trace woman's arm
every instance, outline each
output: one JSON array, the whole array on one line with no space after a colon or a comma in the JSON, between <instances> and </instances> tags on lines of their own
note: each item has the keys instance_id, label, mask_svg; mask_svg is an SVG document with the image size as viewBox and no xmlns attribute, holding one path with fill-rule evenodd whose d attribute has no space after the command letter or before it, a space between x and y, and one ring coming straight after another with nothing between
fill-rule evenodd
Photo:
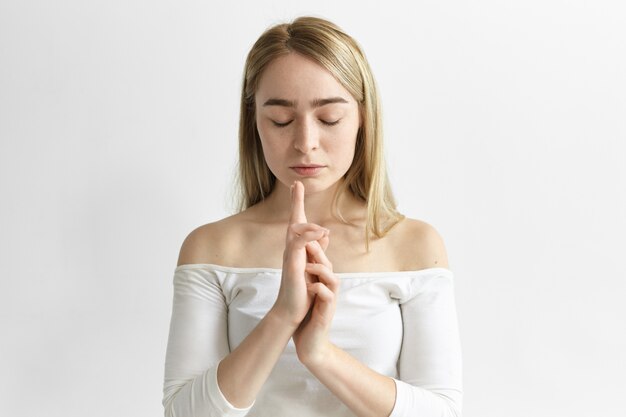
<instances>
[{"instance_id":1,"label":"woman's arm","mask_svg":"<svg viewBox=\"0 0 626 417\"><path fill-rule=\"evenodd\" d=\"M317 225L306 223L302 201L298 203L292 197L292 214L287 232L281 285L275 304L260 322L232 352L228 353L228 338L227 323L228 309L218 280L210 274L204 277L197 274L185 275L181 272L175 281L174 302L166 362L166 373L163 403L166 409L166 416L244 416L254 404L255 399L286 346L293 333L308 311L313 298L307 293L305 272L307 244L322 242L323 249L327 244L327 230ZM206 247L206 237L192 232L182 245L179 265L198 263L209 252ZM302 196L304 191L301 187L296 195Z\"/></svg>"},{"instance_id":2,"label":"woman's arm","mask_svg":"<svg viewBox=\"0 0 626 417\"><path fill-rule=\"evenodd\" d=\"M195 265L185 265L176 269L173 284L173 302L166 356L163 391L163 404L166 417L204 415L208 417L230 415L244 416L247 410L238 410L226 401L219 391L216 376L216 367L220 360L228 354L229 350L227 330L227 306L217 276L209 270Z\"/></svg>"},{"instance_id":3,"label":"woman's arm","mask_svg":"<svg viewBox=\"0 0 626 417\"><path fill-rule=\"evenodd\" d=\"M329 343L325 359L317 363L304 363L310 372L355 413L358 417L388 417L394 407L396 392L395 382L392 378L377 373L343 350Z\"/></svg>"},{"instance_id":4,"label":"woman's arm","mask_svg":"<svg viewBox=\"0 0 626 417\"><path fill-rule=\"evenodd\" d=\"M397 402L391 417L414 415L427 416L441 416L460 417L462 413L463 387L462 380L462 353L454 290L454 278L452 272L446 268L441 272L420 280L416 294L401 303L404 333L402 348L398 363Z\"/></svg>"},{"instance_id":5,"label":"woman's arm","mask_svg":"<svg viewBox=\"0 0 626 417\"><path fill-rule=\"evenodd\" d=\"M234 351L222 359L217 370L218 386L225 397L234 407L246 408L251 406L260 390L270 374L297 326L290 326L271 309L259 323Z\"/></svg>"},{"instance_id":6,"label":"woman's arm","mask_svg":"<svg viewBox=\"0 0 626 417\"><path fill-rule=\"evenodd\" d=\"M357 416L388 417L394 407L395 395L395 385L393 379L377 373L329 341L329 332L336 308L336 302L340 287L340 281L332 270L332 265L321 247L311 245L306 248L314 262L307 264L306 270L318 278L318 282L307 285L309 291L316 296L310 316L301 323L293 336L299 360L308 368L310 372L353 411Z\"/></svg>"},{"instance_id":7,"label":"woman's arm","mask_svg":"<svg viewBox=\"0 0 626 417\"><path fill-rule=\"evenodd\" d=\"M462 407L462 369L460 340L457 319L452 272L448 269L446 248L440 235L430 226L422 239L411 239L424 243L415 253L420 253L425 265L444 268L439 273L414 279L411 292L399 302L403 323L403 342L397 366L398 379L388 377L378 373L325 339L319 354L303 355L303 362L308 369L358 416L386 417L415 416L425 417L460 416ZM327 291L328 297L316 300L316 304L326 299L326 304L331 305L332 298ZM332 290L333 279L330 273L325 280Z\"/></svg>"},{"instance_id":8,"label":"woman's arm","mask_svg":"<svg viewBox=\"0 0 626 417\"><path fill-rule=\"evenodd\" d=\"M462 370L461 351L451 273L427 277L423 287L411 298L401 304L404 332L402 348L398 365L399 379L391 378L374 371L338 347L328 343L323 354L318 356L315 362L308 362L304 365L359 417L417 416L424 417L460 417L462 408Z\"/></svg>"},{"instance_id":9,"label":"woman's arm","mask_svg":"<svg viewBox=\"0 0 626 417\"><path fill-rule=\"evenodd\" d=\"M271 309L240 344L229 354L227 316L228 310L218 279L212 272L204 268L189 266L177 270L174 277L174 293L165 367L164 398L165 416L189 417L198 415L213 416L241 416L246 415L296 327L278 317Z\"/></svg>"}]
</instances>

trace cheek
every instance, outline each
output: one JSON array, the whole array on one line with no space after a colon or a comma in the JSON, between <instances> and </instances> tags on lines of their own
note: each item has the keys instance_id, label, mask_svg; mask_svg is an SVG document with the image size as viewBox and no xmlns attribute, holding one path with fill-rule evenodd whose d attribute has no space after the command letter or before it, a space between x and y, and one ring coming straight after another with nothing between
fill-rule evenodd
<instances>
[{"instance_id":1,"label":"cheek","mask_svg":"<svg viewBox=\"0 0 626 417\"><path fill-rule=\"evenodd\" d=\"M356 139L358 131L358 127L350 126L340 133L341 140L336 144L338 151L344 154L349 154L351 157L354 153L356 145Z\"/></svg>"},{"instance_id":2,"label":"cheek","mask_svg":"<svg viewBox=\"0 0 626 417\"><path fill-rule=\"evenodd\" d=\"M287 150L284 145L284 141L278 140L269 136L263 134L262 130L259 130L260 141L263 152L264 158L269 167L273 171L276 166L281 164L279 163L286 159Z\"/></svg>"},{"instance_id":3,"label":"cheek","mask_svg":"<svg viewBox=\"0 0 626 417\"><path fill-rule=\"evenodd\" d=\"M339 140L329 145L327 149L328 154L334 159L334 163L338 168L343 169L347 169L352 164L355 152L355 140L347 140L339 141Z\"/></svg>"}]
</instances>

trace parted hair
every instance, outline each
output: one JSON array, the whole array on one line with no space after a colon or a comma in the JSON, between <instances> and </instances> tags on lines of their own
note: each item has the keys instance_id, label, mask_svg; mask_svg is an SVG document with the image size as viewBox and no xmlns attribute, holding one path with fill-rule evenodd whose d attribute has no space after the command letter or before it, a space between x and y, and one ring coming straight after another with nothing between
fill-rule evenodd
<instances>
[{"instance_id":1,"label":"parted hair","mask_svg":"<svg viewBox=\"0 0 626 417\"><path fill-rule=\"evenodd\" d=\"M366 250L369 251L369 243L372 234L378 238L385 236L390 228L405 217L398 210L387 175L383 144L381 107L374 78L364 53L356 41L335 24L319 17L301 16L289 23L281 23L268 28L256 41L247 55L242 82L239 129L239 160L237 173L238 191L237 211L242 211L258 203L271 193L277 181L266 163L255 121L255 95L263 71L274 59L295 52L312 59L331 73L338 81L357 101L362 122L358 131L353 161L333 199L331 210L334 216L343 223L350 224L337 209L338 198L346 191L367 204L367 217L365 230Z\"/></svg>"}]
</instances>

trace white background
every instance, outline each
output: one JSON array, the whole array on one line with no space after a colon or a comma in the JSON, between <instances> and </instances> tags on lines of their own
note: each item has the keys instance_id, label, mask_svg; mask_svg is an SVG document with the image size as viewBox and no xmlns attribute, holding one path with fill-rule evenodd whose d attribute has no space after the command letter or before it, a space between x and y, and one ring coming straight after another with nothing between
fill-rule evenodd
<instances>
[{"instance_id":1,"label":"white background","mask_svg":"<svg viewBox=\"0 0 626 417\"><path fill-rule=\"evenodd\" d=\"M1 0L0 13L0 414L8 416L161 416L162 376L171 306L173 272L182 240L192 229L232 214L230 193L237 154L238 103L245 56L257 37L269 26L306 13L328 18L344 28L363 46L378 82L383 104L387 155L392 183L403 214L433 224L444 238L455 279L463 350L466 417L516 417L625 415L626 369L626 243L626 8L621 1L559 1L555 0L444 2L259 2L220 4L203 1L86 1Z\"/></svg>"}]
</instances>

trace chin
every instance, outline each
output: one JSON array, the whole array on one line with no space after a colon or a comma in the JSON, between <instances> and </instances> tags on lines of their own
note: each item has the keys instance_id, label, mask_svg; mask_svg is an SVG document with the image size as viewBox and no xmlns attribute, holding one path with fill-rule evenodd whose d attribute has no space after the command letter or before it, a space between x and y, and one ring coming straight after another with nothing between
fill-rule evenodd
<instances>
[{"instance_id":1,"label":"chin","mask_svg":"<svg viewBox=\"0 0 626 417\"><path fill-rule=\"evenodd\" d=\"M333 190L336 185L337 185L338 181L332 182L322 181L315 178L299 178L298 181L302 182L305 188L305 194L310 194Z\"/></svg>"},{"instance_id":2,"label":"chin","mask_svg":"<svg viewBox=\"0 0 626 417\"><path fill-rule=\"evenodd\" d=\"M330 181L317 177L295 177L291 175L281 178L283 179L277 177L277 181L289 188L294 181L300 181L304 185L306 194L318 192L327 190L333 187L338 181Z\"/></svg>"}]
</instances>

